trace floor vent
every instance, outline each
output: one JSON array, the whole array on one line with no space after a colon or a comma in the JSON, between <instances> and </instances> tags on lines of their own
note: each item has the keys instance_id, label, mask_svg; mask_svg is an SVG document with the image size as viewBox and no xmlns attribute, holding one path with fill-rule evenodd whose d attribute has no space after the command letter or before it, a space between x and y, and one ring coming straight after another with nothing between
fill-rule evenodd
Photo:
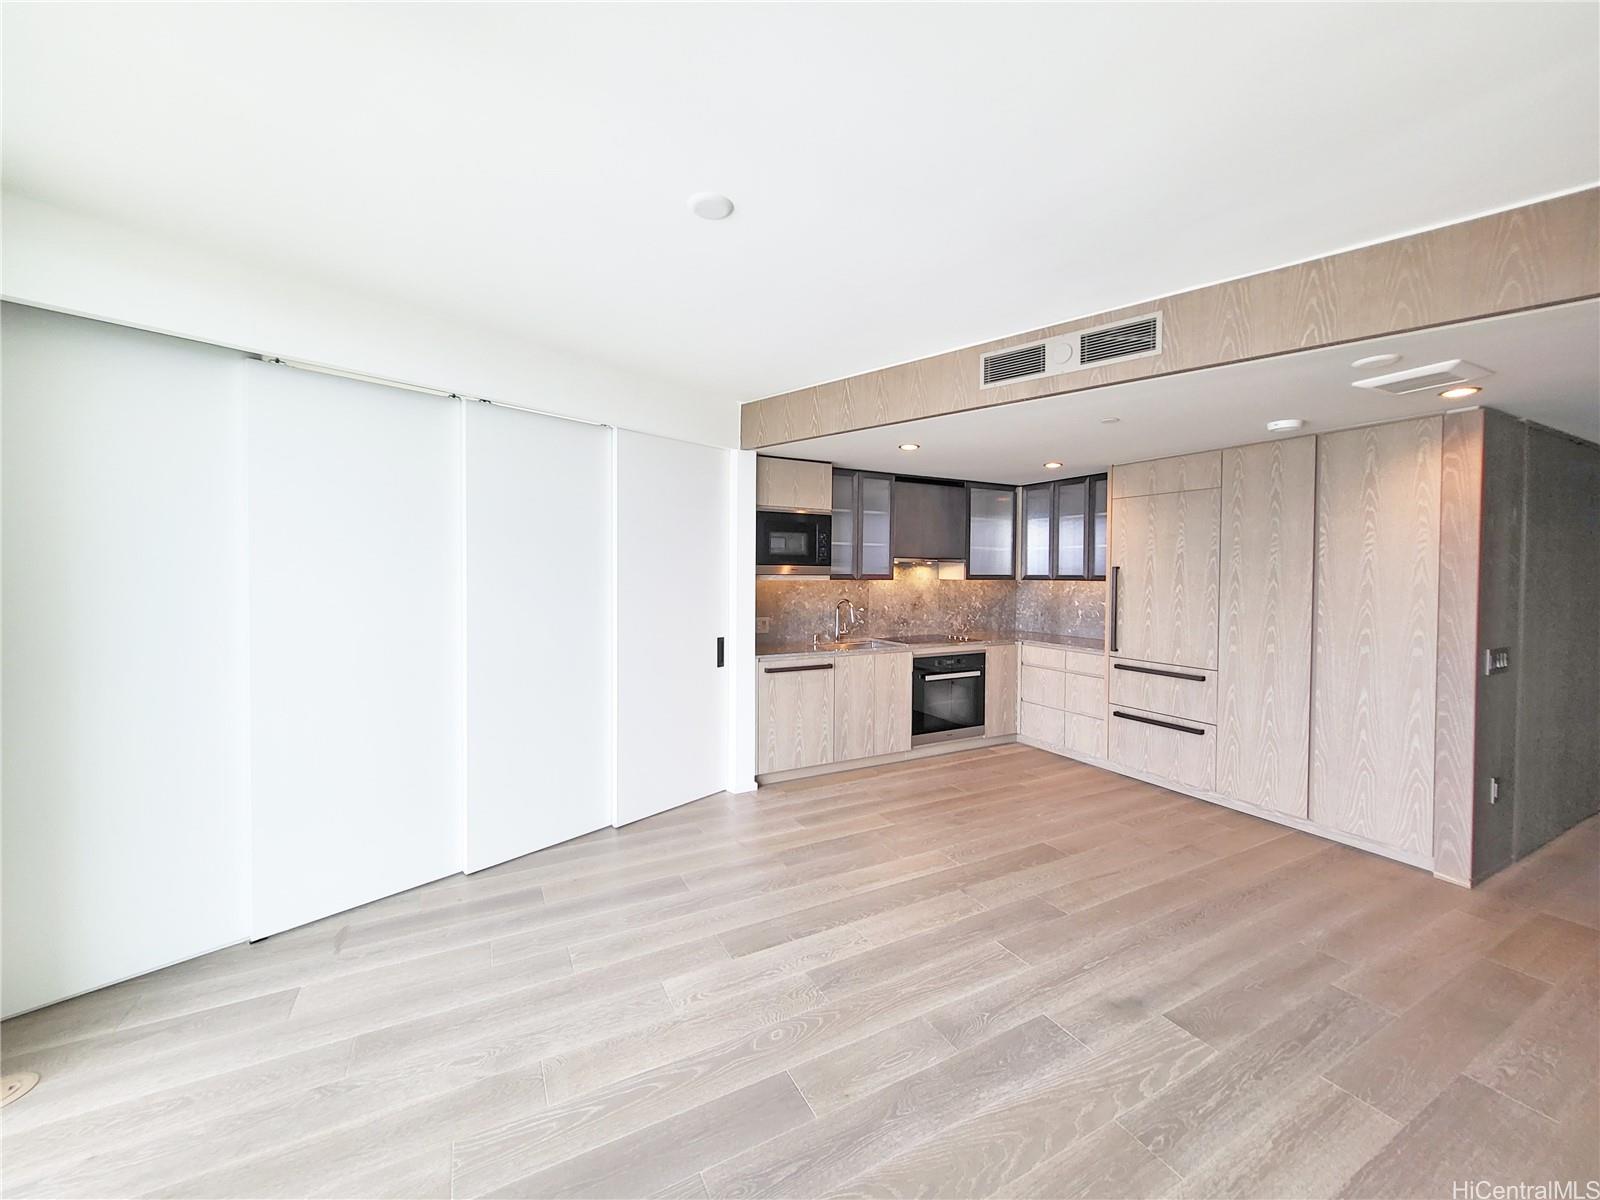
<instances>
[{"instance_id":1,"label":"floor vent","mask_svg":"<svg viewBox=\"0 0 1600 1200\"><path fill-rule=\"evenodd\" d=\"M1130 359L1155 355L1161 353L1162 335L1161 314L1153 313L1120 323L1059 335L1040 342L985 354L982 359L980 386L986 388L1019 381L1042 378Z\"/></svg>"}]
</instances>

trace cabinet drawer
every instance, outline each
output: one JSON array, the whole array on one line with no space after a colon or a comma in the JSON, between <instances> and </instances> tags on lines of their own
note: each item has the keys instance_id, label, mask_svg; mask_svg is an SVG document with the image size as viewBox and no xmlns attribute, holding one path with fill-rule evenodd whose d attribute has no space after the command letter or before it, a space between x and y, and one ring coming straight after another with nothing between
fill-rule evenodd
<instances>
[{"instance_id":1,"label":"cabinet drawer","mask_svg":"<svg viewBox=\"0 0 1600 1200\"><path fill-rule=\"evenodd\" d=\"M1214 791L1216 754L1216 731L1213 725L1181 720L1113 705L1109 712L1108 757L1113 763L1149 775L1170 780L1201 791Z\"/></svg>"},{"instance_id":2,"label":"cabinet drawer","mask_svg":"<svg viewBox=\"0 0 1600 1200\"><path fill-rule=\"evenodd\" d=\"M1022 700L1034 704L1057 709L1065 709L1065 690L1068 677L1064 672L1025 664L1021 669L1020 695Z\"/></svg>"},{"instance_id":3,"label":"cabinet drawer","mask_svg":"<svg viewBox=\"0 0 1600 1200\"><path fill-rule=\"evenodd\" d=\"M1065 715L1064 742L1066 751L1102 759L1106 758L1106 722L1102 719L1070 712Z\"/></svg>"},{"instance_id":4,"label":"cabinet drawer","mask_svg":"<svg viewBox=\"0 0 1600 1200\"><path fill-rule=\"evenodd\" d=\"M1065 690L1063 708L1069 712L1099 719L1104 717L1107 702L1105 677L1064 674Z\"/></svg>"},{"instance_id":5,"label":"cabinet drawer","mask_svg":"<svg viewBox=\"0 0 1600 1200\"><path fill-rule=\"evenodd\" d=\"M834 762L834 661L832 657L816 658L761 660L757 667L758 773L779 772Z\"/></svg>"},{"instance_id":6,"label":"cabinet drawer","mask_svg":"<svg viewBox=\"0 0 1600 1200\"><path fill-rule=\"evenodd\" d=\"M1062 651L1064 655L1064 669L1069 672L1104 679L1107 665L1105 654L1067 649Z\"/></svg>"},{"instance_id":7,"label":"cabinet drawer","mask_svg":"<svg viewBox=\"0 0 1600 1200\"><path fill-rule=\"evenodd\" d=\"M1018 734L1023 737L1042 744L1057 747L1064 745L1065 714L1059 710L1023 701L1020 706Z\"/></svg>"},{"instance_id":8,"label":"cabinet drawer","mask_svg":"<svg viewBox=\"0 0 1600 1200\"><path fill-rule=\"evenodd\" d=\"M1164 714L1210 724L1216 724L1217 688L1215 671L1128 660L1114 660L1110 666L1110 700L1113 705L1123 705L1153 713Z\"/></svg>"},{"instance_id":9,"label":"cabinet drawer","mask_svg":"<svg viewBox=\"0 0 1600 1200\"><path fill-rule=\"evenodd\" d=\"M1034 666L1059 671L1066 670L1066 657L1067 651L1061 648L1024 643L1021 649L1021 661L1024 666Z\"/></svg>"}]
</instances>

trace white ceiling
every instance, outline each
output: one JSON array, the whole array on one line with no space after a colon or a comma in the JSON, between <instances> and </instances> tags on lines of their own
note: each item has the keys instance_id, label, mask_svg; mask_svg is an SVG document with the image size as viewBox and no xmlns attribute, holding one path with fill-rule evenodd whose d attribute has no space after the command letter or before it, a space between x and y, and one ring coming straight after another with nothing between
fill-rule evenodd
<instances>
[{"instance_id":1,"label":"white ceiling","mask_svg":"<svg viewBox=\"0 0 1600 1200\"><path fill-rule=\"evenodd\" d=\"M397 294L499 331L690 383L731 402L788 390L1590 185L1600 176L1600 8L1592 4L1436 4L1411 5L6 5L4 46L4 168L8 187L48 202L376 292ZM739 211L721 224L691 218L684 199L700 189L731 194Z\"/></svg>"},{"instance_id":2,"label":"white ceiling","mask_svg":"<svg viewBox=\"0 0 1600 1200\"><path fill-rule=\"evenodd\" d=\"M1600 442L1600 302L1590 301L1471 323L881 427L770 447L768 453L821 460L847 467L1004 483L1024 483L1096 472L1110 465L1292 436L1266 432L1268 420L1299 417L1313 433L1482 404ZM1401 397L1354 388L1350 381L1459 357L1493 372L1471 400L1443 400L1434 389ZM1403 357L1391 367L1357 370L1350 364L1367 355L1393 352ZM903 442L921 443L913 454L896 449ZM1064 464L1058 471L1041 466L1052 459Z\"/></svg>"}]
</instances>

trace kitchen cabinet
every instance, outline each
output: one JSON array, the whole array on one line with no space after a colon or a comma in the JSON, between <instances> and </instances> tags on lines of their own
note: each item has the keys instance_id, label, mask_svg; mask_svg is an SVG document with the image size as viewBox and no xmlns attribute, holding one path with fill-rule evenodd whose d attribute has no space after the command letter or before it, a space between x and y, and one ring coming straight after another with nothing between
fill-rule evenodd
<instances>
[{"instance_id":1,"label":"kitchen cabinet","mask_svg":"<svg viewBox=\"0 0 1600 1200\"><path fill-rule=\"evenodd\" d=\"M1217 791L1227 798L1297 818L1308 817L1308 792L1316 489L1316 438L1304 437L1225 450L1222 455L1220 624L1214 714L1166 710L1218 722Z\"/></svg>"},{"instance_id":2,"label":"kitchen cabinet","mask_svg":"<svg viewBox=\"0 0 1600 1200\"><path fill-rule=\"evenodd\" d=\"M1105 758L1106 662L1104 656L1068 648L1025 643L1021 646L1019 691L1020 707L1018 731L1021 738L1060 752L1097 759Z\"/></svg>"},{"instance_id":3,"label":"kitchen cabinet","mask_svg":"<svg viewBox=\"0 0 1600 1200\"><path fill-rule=\"evenodd\" d=\"M767 660L758 663L757 698L758 737L757 772L763 774L821 765L834 761L834 659L830 657Z\"/></svg>"},{"instance_id":4,"label":"kitchen cabinet","mask_svg":"<svg viewBox=\"0 0 1600 1200\"><path fill-rule=\"evenodd\" d=\"M835 659L833 674L833 762L909 751L911 744L911 652L899 653L841 654Z\"/></svg>"},{"instance_id":5,"label":"kitchen cabinet","mask_svg":"<svg viewBox=\"0 0 1600 1200\"><path fill-rule=\"evenodd\" d=\"M967 489L968 501L968 534L967 579L1011 579L1015 577L1016 509L1016 492L1014 488L982 484L969 484Z\"/></svg>"},{"instance_id":6,"label":"kitchen cabinet","mask_svg":"<svg viewBox=\"0 0 1600 1200\"><path fill-rule=\"evenodd\" d=\"M756 503L758 508L799 509L817 512L827 512L833 507L832 466L826 463L757 456Z\"/></svg>"},{"instance_id":7,"label":"kitchen cabinet","mask_svg":"<svg viewBox=\"0 0 1600 1200\"><path fill-rule=\"evenodd\" d=\"M893 508L892 551L895 558L946 560L965 560L967 556L967 494L964 485L957 483L896 478L893 485Z\"/></svg>"},{"instance_id":8,"label":"kitchen cabinet","mask_svg":"<svg viewBox=\"0 0 1600 1200\"><path fill-rule=\"evenodd\" d=\"M835 470L832 474L832 578L893 579L893 562L891 547L893 476L872 472Z\"/></svg>"},{"instance_id":9,"label":"kitchen cabinet","mask_svg":"<svg viewBox=\"0 0 1600 1200\"><path fill-rule=\"evenodd\" d=\"M1023 579L1103 579L1106 573L1108 520L1108 479L1103 474L1032 485L1023 489Z\"/></svg>"},{"instance_id":10,"label":"kitchen cabinet","mask_svg":"<svg viewBox=\"0 0 1600 1200\"><path fill-rule=\"evenodd\" d=\"M1208 723L1216 723L1217 693L1217 673L1194 668L1176 668L1160 664L1132 662L1121 658L1111 663L1109 693L1110 703Z\"/></svg>"},{"instance_id":11,"label":"kitchen cabinet","mask_svg":"<svg viewBox=\"0 0 1600 1200\"><path fill-rule=\"evenodd\" d=\"M1217 664L1220 515L1220 488L1113 498L1111 568L1113 577L1108 618L1108 640L1113 655L1149 662L1214 670ZM1113 494L1118 489L1113 475Z\"/></svg>"},{"instance_id":12,"label":"kitchen cabinet","mask_svg":"<svg viewBox=\"0 0 1600 1200\"><path fill-rule=\"evenodd\" d=\"M1114 705L1110 708L1109 735L1109 757L1115 763L1137 773L1169 780L1208 793L1215 787L1216 733L1215 726Z\"/></svg>"},{"instance_id":13,"label":"kitchen cabinet","mask_svg":"<svg viewBox=\"0 0 1600 1200\"><path fill-rule=\"evenodd\" d=\"M1014 734L1018 732L1018 704L1019 648L1013 644L989 648L986 652L985 671L985 736L989 737Z\"/></svg>"},{"instance_id":14,"label":"kitchen cabinet","mask_svg":"<svg viewBox=\"0 0 1600 1200\"><path fill-rule=\"evenodd\" d=\"M1116 466L1112 476L1112 499L1187 491L1200 491L1221 488L1222 454L1219 450Z\"/></svg>"},{"instance_id":15,"label":"kitchen cabinet","mask_svg":"<svg viewBox=\"0 0 1600 1200\"><path fill-rule=\"evenodd\" d=\"M1439 563L1442 419L1437 416L1322 435L1317 443L1316 542L1311 711L1310 820L1333 830L1419 857L1432 855Z\"/></svg>"}]
</instances>

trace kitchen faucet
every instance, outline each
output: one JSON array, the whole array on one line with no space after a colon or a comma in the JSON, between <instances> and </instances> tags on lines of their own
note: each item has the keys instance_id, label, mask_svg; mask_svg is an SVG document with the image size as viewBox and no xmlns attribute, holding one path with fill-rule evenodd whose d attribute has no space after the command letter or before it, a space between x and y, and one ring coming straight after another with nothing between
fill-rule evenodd
<instances>
[{"instance_id":1,"label":"kitchen faucet","mask_svg":"<svg viewBox=\"0 0 1600 1200\"><path fill-rule=\"evenodd\" d=\"M835 640L842 640L845 634L854 629L865 620L866 608L859 609L847 598L842 598L835 604L834 621Z\"/></svg>"}]
</instances>

